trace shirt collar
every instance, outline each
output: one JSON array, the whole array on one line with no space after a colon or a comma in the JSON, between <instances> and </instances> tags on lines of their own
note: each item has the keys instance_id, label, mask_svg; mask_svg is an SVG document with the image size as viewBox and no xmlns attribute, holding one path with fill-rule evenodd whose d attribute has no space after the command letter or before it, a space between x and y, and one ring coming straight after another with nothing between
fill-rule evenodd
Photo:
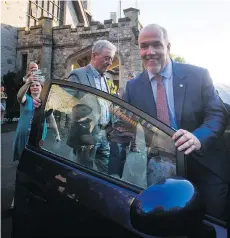
<instances>
[{"instance_id":1,"label":"shirt collar","mask_svg":"<svg viewBox=\"0 0 230 238\"><path fill-rule=\"evenodd\" d=\"M100 74L93 66L94 65L90 64L89 65L93 73L95 78L102 77L104 76L104 74Z\"/></svg>"},{"instance_id":2,"label":"shirt collar","mask_svg":"<svg viewBox=\"0 0 230 238\"><path fill-rule=\"evenodd\" d=\"M163 70L161 70L159 74L165 78L170 79L172 75L172 64L171 59L166 65ZM148 71L147 70L149 78L151 81L154 76L155 76L152 72Z\"/></svg>"}]
</instances>

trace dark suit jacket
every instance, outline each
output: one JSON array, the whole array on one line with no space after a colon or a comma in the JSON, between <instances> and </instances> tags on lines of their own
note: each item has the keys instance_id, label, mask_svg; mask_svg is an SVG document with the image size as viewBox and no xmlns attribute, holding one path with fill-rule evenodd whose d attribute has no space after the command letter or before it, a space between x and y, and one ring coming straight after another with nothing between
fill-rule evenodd
<instances>
[{"instance_id":1,"label":"dark suit jacket","mask_svg":"<svg viewBox=\"0 0 230 238\"><path fill-rule=\"evenodd\" d=\"M215 90L211 79L207 70L202 68L191 65L178 63L172 61L173 71L173 84L174 102L176 119L178 127L192 132L200 141L202 145L204 155L197 158L201 163L210 169L223 179L230 181L230 158L228 158L225 148L222 148L222 144L219 140L225 129L227 120L223 110L223 106ZM129 81L126 87L125 100L129 103L137 107L153 117L156 117L156 106L150 82L147 71L145 71L134 79Z\"/></svg>"}]
</instances>

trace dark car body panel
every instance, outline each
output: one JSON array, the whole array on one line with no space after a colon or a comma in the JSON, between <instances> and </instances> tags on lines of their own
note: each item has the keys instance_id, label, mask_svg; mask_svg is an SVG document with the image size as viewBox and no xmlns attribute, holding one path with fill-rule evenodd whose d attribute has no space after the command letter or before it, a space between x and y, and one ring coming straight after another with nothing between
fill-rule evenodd
<instances>
[{"instance_id":1,"label":"dark car body panel","mask_svg":"<svg viewBox=\"0 0 230 238\"><path fill-rule=\"evenodd\" d=\"M111 101L140 116L163 131L170 136L176 131L170 128L136 108L117 98L95 89L83 85L57 80L53 80L45 84L41 97L43 103L41 107L35 111L28 145L25 149L20 160L17 172L15 196L15 210L13 220L13 238L22 237L79 237L83 236L106 237L136 237L140 236L149 237L146 235L142 234L133 228L130 221L130 207L133 201L143 189L127 182L119 180L115 178L109 177L80 165L53 154L40 148L43 123L45 116L45 104L47 100L51 84L66 86L70 88L84 90ZM182 152L177 152L177 174L186 178L186 158Z\"/></svg>"},{"instance_id":2,"label":"dark car body panel","mask_svg":"<svg viewBox=\"0 0 230 238\"><path fill-rule=\"evenodd\" d=\"M20 162L17 172L17 181L15 201L17 205L15 211L16 213L28 215L31 219L36 219L36 227L45 227L46 225L47 234L52 233L56 228L60 236L60 230L58 230L58 224L63 226L63 220L73 220L68 226L68 230L66 234L73 235L77 233L76 227L81 220L86 222L92 215L91 211L96 214L99 213L101 218L105 217L109 218L113 217L114 221L121 225L130 229L131 225L129 219L129 205L136 196L138 194L124 188L122 189L114 184L95 177L91 176L84 172L55 160L50 159L50 156L43 156L27 148L23 154L23 158ZM22 199L22 193L26 196ZM20 193L20 198L16 195ZM50 225L47 227L47 221Z\"/></svg>"}]
</instances>

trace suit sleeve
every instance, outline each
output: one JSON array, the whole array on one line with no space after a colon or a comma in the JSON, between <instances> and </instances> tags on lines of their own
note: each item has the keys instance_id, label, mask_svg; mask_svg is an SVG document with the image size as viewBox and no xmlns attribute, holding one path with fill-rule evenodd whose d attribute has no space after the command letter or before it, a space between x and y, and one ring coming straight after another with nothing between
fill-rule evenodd
<instances>
[{"instance_id":1,"label":"suit sleeve","mask_svg":"<svg viewBox=\"0 0 230 238\"><path fill-rule=\"evenodd\" d=\"M73 71L72 71L69 76L67 80L71 82L80 83L80 82L77 72Z\"/></svg>"},{"instance_id":2,"label":"suit sleeve","mask_svg":"<svg viewBox=\"0 0 230 238\"><path fill-rule=\"evenodd\" d=\"M131 104L129 90L130 92L130 82L131 81L127 82L125 92L122 98L124 100L128 103Z\"/></svg>"},{"instance_id":3,"label":"suit sleeve","mask_svg":"<svg viewBox=\"0 0 230 238\"><path fill-rule=\"evenodd\" d=\"M212 80L207 70L205 70L204 73L202 81L202 98L204 118L203 123L201 126L193 131L193 134L200 140L202 147L204 151L212 146L216 141L223 133L226 127L227 123L227 119L225 114L223 105L217 94L212 82Z\"/></svg>"}]
</instances>

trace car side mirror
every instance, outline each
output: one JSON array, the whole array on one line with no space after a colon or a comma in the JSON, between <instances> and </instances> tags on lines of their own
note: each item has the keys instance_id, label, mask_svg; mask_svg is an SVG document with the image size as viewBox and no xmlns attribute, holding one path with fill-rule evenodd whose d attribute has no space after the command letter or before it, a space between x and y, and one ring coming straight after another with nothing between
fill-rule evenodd
<instances>
[{"instance_id":1,"label":"car side mirror","mask_svg":"<svg viewBox=\"0 0 230 238\"><path fill-rule=\"evenodd\" d=\"M137 196L132 202L130 212L130 218L132 226L137 230L145 234L157 236L181 236L193 233L202 222L204 215L204 209L199 195L194 185L184 178L169 178L160 183L149 187Z\"/></svg>"}]
</instances>

